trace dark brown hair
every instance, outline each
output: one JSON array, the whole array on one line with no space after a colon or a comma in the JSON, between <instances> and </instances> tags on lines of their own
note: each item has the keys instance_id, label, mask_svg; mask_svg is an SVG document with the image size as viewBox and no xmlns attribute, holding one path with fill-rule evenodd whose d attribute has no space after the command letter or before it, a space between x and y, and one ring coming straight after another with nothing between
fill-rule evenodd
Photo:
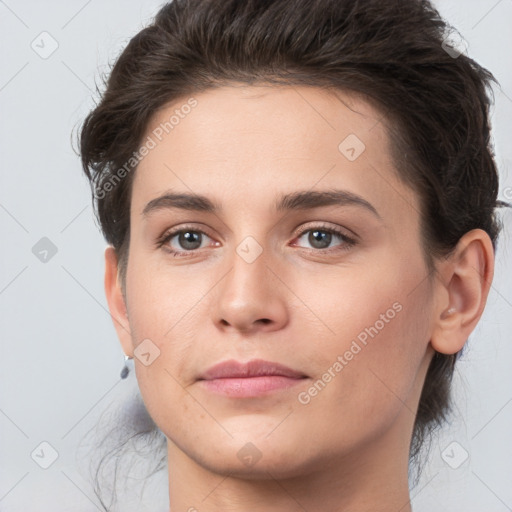
<instances>
[{"instance_id":1,"label":"dark brown hair","mask_svg":"<svg viewBox=\"0 0 512 512\"><path fill-rule=\"evenodd\" d=\"M80 134L80 146L83 168L93 188L96 212L106 240L115 247L119 258L123 283L128 259L130 195L136 165L131 165L125 177L112 187L106 187L139 148L151 117L169 102L213 88L233 84L307 85L333 91L351 91L378 106L392 142L392 151L399 177L416 191L421 203L422 238L425 257L430 270L434 271L434 259L448 255L463 234L474 228L486 230L495 246L500 227L496 217L498 177L490 141L489 110L493 75L463 53L457 56L444 40L452 30L427 0L178 0L174 0L159 11L153 23L133 37L114 65L99 104L86 118ZM436 354L429 367L417 414L411 446L411 457L417 454L425 435L444 420L449 407L450 383L457 355Z\"/></svg>"}]
</instances>

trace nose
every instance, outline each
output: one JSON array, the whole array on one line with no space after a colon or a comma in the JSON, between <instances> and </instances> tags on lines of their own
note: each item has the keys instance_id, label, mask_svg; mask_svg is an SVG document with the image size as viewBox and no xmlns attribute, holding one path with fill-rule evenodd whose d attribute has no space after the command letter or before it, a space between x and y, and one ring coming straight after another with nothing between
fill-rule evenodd
<instances>
[{"instance_id":1,"label":"nose","mask_svg":"<svg viewBox=\"0 0 512 512\"><path fill-rule=\"evenodd\" d=\"M288 322L288 312L286 300L287 289L278 276L275 265L269 265L269 259L264 251L251 263L234 251L231 270L224 277L216 288L216 293L213 299L214 322L221 331L233 330L248 334L259 332L268 332L282 329Z\"/></svg>"}]
</instances>

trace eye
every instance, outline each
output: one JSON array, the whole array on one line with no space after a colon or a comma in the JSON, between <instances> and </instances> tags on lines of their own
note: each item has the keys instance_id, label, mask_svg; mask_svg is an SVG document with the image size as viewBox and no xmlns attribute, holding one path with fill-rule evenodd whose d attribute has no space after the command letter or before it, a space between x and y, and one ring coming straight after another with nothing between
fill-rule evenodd
<instances>
[{"instance_id":1,"label":"eye","mask_svg":"<svg viewBox=\"0 0 512 512\"><path fill-rule=\"evenodd\" d=\"M319 226L303 230L299 235L297 239L299 240L307 234L307 242L311 245L313 249L326 251L326 248L330 253L330 250L347 250L351 247L356 244L356 241L346 235L340 230L330 227ZM331 243L337 239L342 241L334 247L330 247Z\"/></svg>"},{"instance_id":2,"label":"eye","mask_svg":"<svg viewBox=\"0 0 512 512\"><path fill-rule=\"evenodd\" d=\"M191 253L205 246L202 243L211 238L201 230L184 227L178 230L167 232L157 242L157 247L165 247L166 250L175 256L188 255L185 253Z\"/></svg>"},{"instance_id":3,"label":"eye","mask_svg":"<svg viewBox=\"0 0 512 512\"><path fill-rule=\"evenodd\" d=\"M209 246L220 246L218 242L214 241L203 231L187 226L164 233L156 244L158 248L164 248L167 252L176 257L184 257L191 256L200 249ZM311 251L329 253L332 251L346 251L356 244L356 240L348 236L340 230L332 227L318 226L304 229L300 232L296 240L304 239L307 234L307 241L311 246ZM334 246L330 245L336 240L340 242ZM295 243L291 245L308 248ZM212 241L208 244L208 240Z\"/></svg>"}]
</instances>

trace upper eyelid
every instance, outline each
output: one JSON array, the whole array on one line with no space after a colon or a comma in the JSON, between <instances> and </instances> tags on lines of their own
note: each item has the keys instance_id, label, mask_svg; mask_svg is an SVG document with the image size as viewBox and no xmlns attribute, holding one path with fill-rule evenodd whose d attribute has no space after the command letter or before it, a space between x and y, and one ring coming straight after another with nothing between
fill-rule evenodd
<instances>
[{"instance_id":1,"label":"upper eyelid","mask_svg":"<svg viewBox=\"0 0 512 512\"><path fill-rule=\"evenodd\" d=\"M345 236L348 238L360 238L352 231L347 228L339 226L334 227L327 224L323 224L321 221L317 221L319 224L314 225L310 226L311 225L304 226L300 229L297 236L301 236L304 233L315 229L323 231L323 230L327 231L331 231L340 236ZM351 234L344 233L345 231Z\"/></svg>"},{"instance_id":2,"label":"upper eyelid","mask_svg":"<svg viewBox=\"0 0 512 512\"><path fill-rule=\"evenodd\" d=\"M324 222L316 220L317 224L302 226L294 236L295 237L300 237L309 231L316 230L332 232L335 235L348 240L354 241L359 238L356 234L346 228L336 227L330 226ZM176 228L172 228L164 232L164 234L157 239L163 243L168 242L180 233L189 231L198 232L207 236L213 240L214 238L204 229L191 225L186 225ZM195 250L183 251L186 252L193 252L200 249L193 249ZM351 235L345 233L342 231L349 231ZM316 221L311 221L309 222L313 223Z\"/></svg>"},{"instance_id":3,"label":"upper eyelid","mask_svg":"<svg viewBox=\"0 0 512 512\"><path fill-rule=\"evenodd\" d=\"M300 235L307 231L314 229L330 231L347 231L351 233L355 236L358 236L348 228L337 226L335 227L326 223L322 221L309 221L314 225L306 225L301 227L298 231L298 235ZM162 234L160 238L171 235L174 235L187 230L196 232L200 232L209 236L208 232L208 228L197 227L194 225L189 225L185 224L185 225L175 228L171 228L167 230Z\"/></svg>"},{"instance_id":4,"label":"upper eyelid","mask_svg":"<svg viewBox=\"0 0 512 512\"><path fill-rule=\"evenodd\" d=\"M180 233L190 231L205 234L211 238L213 238L206 229L193 226L184 225L184 226L176 228L172 228L165 231L164 232L159 239L165 239L163 238L173 237Z\"/></svg>"}]
</instances>

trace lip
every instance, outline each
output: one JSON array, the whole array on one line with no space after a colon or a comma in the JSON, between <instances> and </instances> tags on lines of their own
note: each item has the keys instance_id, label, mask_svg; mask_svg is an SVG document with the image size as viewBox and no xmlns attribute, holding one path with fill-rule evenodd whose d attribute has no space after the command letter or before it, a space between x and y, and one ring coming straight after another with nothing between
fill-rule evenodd
<instances>
[{"instance_id":1,"label":"lip","mask_svg":"<svg viewBox=\"0 0 512 512\"><path fill-rule=\"evenodd\" d=\"M267 361L260 359L256 359L243 363L233 360L224 361L213 366L206 370L199 378L199 380L207 380L237 378L244 378L270 376L278 376L299 379L307 376L302 373L294 370L279 363Z\"/></svg>"},{"instance_id":2,"label":"lip","mask_svg":"<svg viewBox=\"0 0 512 512\"><path fill-rule=\"evenodd\" d=\"M198 380L205 389L211 392L231 397L254 397L289 388L298 384L307 376L300 372L294 370L279 363L258 359L243 363L233 360L225 361L213 366L204 372Z\"/></svg>"}]
</instances>

